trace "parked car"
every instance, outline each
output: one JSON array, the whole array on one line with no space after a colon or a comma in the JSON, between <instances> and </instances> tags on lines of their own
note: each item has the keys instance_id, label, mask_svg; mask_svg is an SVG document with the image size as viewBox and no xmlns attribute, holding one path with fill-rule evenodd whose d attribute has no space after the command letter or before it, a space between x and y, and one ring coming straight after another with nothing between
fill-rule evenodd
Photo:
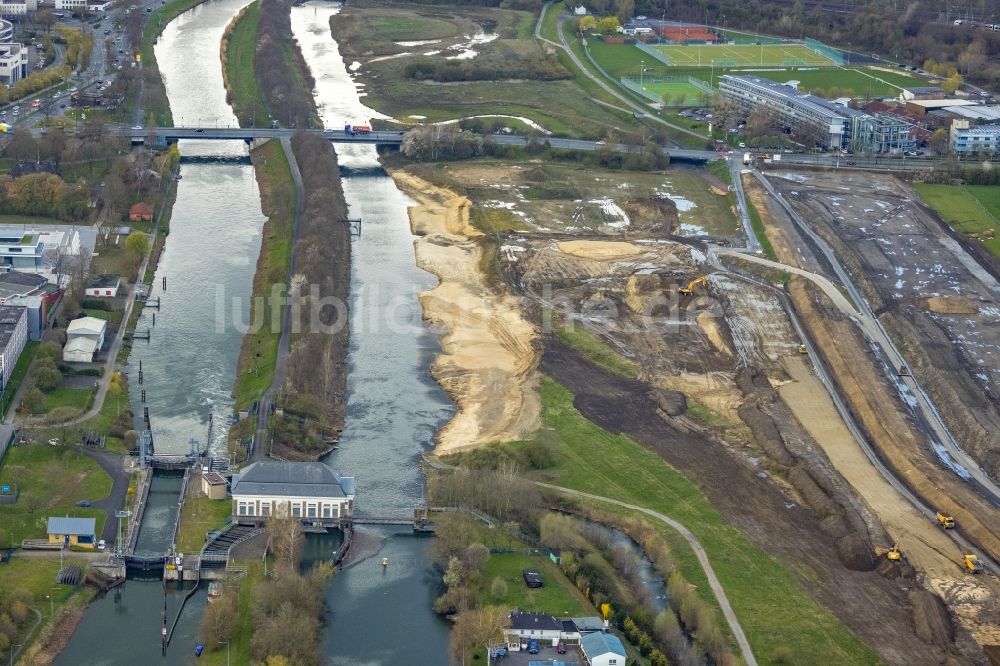
<instances>
[{"instance_id":1,"label":"parked car","mask_svg":"<svg viewBox=\"0 0 1000 666\"><path fill-rule=\"evenodd\" d=\"M76 506L84 508L87 508L91 506L91 502L88 500L84 500L77 501Z\"/></svg>"},{"instance_id":2,"label":"parked car","mask_svg":"<svg viewBox=\"0 0 1000 666\"><path fill-rule=\"evenodd\" d=\"M106 542L104 539L100 539L97 544L97 549L103 552L106 548Z\"/></svg>"},{"instance_id":3,"label":"parked car","mask_svg":"<svg viewBox=\"0 0 1000 666\"><path fill-rule=\"evenodd\" d=\"M535 639L531 639L528 644L528 650L529 654L539 654L539 642Z\"/></svg>"},{"instance_id":4,"label":"parked car","mask_svg":"<svg viewBox=\"0 0 1000 666\"><path fill-rule=\"evenodd\" d=\"M567 652L567 647L565 643L561 641L557 644L557 653L560 654L566 654Z\"/></svg>"}]
</instances>

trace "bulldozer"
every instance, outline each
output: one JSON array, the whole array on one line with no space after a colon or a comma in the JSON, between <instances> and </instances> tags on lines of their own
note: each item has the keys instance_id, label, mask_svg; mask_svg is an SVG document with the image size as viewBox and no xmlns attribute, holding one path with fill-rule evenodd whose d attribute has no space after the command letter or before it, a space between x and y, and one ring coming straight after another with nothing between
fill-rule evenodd
<instances>
[{"instance_id":1,"label":"bulldozer","mask_svg":"<svg viewBox=\"0 0 1000 666\"><path fill-rule=\"evenodd\" d=\"M799 344L798 347L798 353L803 355L809 353L805 344Z\"/></svg>"},{"instance_id":2,"label":"bulldozer","mask_svg":"<svg viewBox=\"0 0 1000 666\"><path fill-rule=\"evenodd\" d=\"M696 287L699 285L703 286L707 286L707 276L701 276L692 280L685 286L679 288L679 293L687 295L691 295Z\"/></svg>"},{"instance_id":3,"label":"bulldozer","mask_svg":"<svg viewBox=\"0 0 1000 666\"><path fill-rule=\"evenodd\" d=\"M967 573L976 574L982 572L982 566L978 561L976 554L963 554L963 566Z\"/></svg>"}]
</instances>

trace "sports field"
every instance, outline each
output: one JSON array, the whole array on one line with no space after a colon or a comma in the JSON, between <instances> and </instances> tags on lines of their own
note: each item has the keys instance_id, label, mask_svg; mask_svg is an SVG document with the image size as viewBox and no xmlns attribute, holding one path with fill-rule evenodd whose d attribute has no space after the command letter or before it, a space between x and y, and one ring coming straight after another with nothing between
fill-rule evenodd
<instances>
[{"instance_id":1,"label":"sports field","mask_svg":"<svg viewBox=\"0 0 1000 666\"><path fill-rule=\"evenodd\" d=\"M667 106L687 106L699 104L703 98L710 97L710 94L689 83L681 82L668 82L650 83L643 83L643 91L657 101L661 101Z\"/></svg>"},{"instance_id":2,"label":"sports field","mask_svg":"<svg viewBox=\"0 0 1000 666\"><path fill-rule=\"evenodd\" d=\"M652 47L663 55L671 66L688 67L706 67L712 65L719 67L764 66L834 66L834 61L800 44L742 45L734 44L724 45L659 45Z\"/></svg>"}]
</instances>

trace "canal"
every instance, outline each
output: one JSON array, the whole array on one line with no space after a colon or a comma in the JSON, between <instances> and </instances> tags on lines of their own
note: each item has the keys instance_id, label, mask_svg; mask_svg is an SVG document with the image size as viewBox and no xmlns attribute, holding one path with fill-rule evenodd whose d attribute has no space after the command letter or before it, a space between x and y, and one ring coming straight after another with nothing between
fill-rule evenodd
<instances>
[{"instance_id":1,"label":"canal","mask_svg":"<svg viewBox=\"0 0 1000 666\"><path fill-rule=\"evenodd\" d=\"M358 511L376 514L404 514L425 502L420 453L432 449L434 434L453 412L452 403L429 375L428 367L439 350L436 334L424 325L417 294L434 286L434 278L416 267L406 208L411 203L380 167L373 147L351 146L338 151L351 216L363 218L363 236L353 246L347 422L338 449L326 461L358 479ZM139 326L153 328L152 341L137 344L130 358L133 404L140 405L140 391L145 388L156 449L162 453L187 453L192 437L221 455L225 448L227 418L232 409L231 393L264 220L252 166L222 162L183 164L167 242L153 284L162 304L155 326L145 312ZM404 663L447 664L448 624L430 611L440 585L427 554L428 540L406 532L374 529L366 534L375 541L374 554L336 575L326 595L330 612L323 649L327 663L372 666ZM57 664L191 664L206 595L198 593L185 606L167 654L161 657L159 635L165 599L160 581L132 580L92 604ZM237 121L225 101L218 47L226 24L249 0L211 0L170 22L155 48L176 124L234 126ZM338 5L309 3L292 8L292 27L317 82L316 97L326 126L369 120L378 115L363 106L329 31L329 19L339 11ZM139 550L159 550L168 545L180 481L157 477L139 536ZM182 155L246 155L244 144L188 141L181 143ZM338 537L308 537L306 561L323 558L339 544ZM172 622L183 594L171 588L166 595L166 615ZM135 379L141 358L144 377L141 387ZM216 424L207 443L209 414Z\"/></svg>"}]
</instances>

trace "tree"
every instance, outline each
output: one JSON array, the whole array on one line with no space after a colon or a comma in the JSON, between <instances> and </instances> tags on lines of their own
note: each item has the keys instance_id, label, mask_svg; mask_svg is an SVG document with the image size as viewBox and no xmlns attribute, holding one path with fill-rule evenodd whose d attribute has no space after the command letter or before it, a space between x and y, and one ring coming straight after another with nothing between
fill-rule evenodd
<instances>
[{"instance_id":1,"label":"tree","mask_svg":"<svg viewBox=\"0 0 1000 666\"><path fill-rule=\"evenodd\" d=\"M297 569L301 556L301 550L304 537L300 520L291 516L282 517L278 516L272 516L266 526L266 530L272 550L276 557L278 570L286 573L293 572Z\"/></svg>"},{"instance_id":2,"label":"tree","mask_svg":"<svg viewBox=\"0 0 1000 666\"><path fill-rule=\"evenodd\" d=\"M978 71L987 61L985 45L980 39L971 43L958 57L958 64L961 71L967 76Z\"/></svg>"},{"instance_id":3,"label":"tree","mask_svg":"<svg viewBox=\"0 0 1000 666\"><path fill-rule=\"evenodd\" d=\"M150 252L150 243L148 234L138 231L132 231L127 238L125 242L125 250L130 262L134 268L138 268L144 257Z\"/></svg>"},{"instance_id":4,"label":"tree","mask_svg":"<svg viewBox=\"0 0 1000 666\"><path fill-rule=\"evenodd\" d=\"M473 543L468 546L463 554L462 560L463 564L467 571L480 573L487 563L490 557L489 551L483 544L477 543Z\"/></svg>"},{"instance_id":5,"label":"tree","mask_svg":"<svg viewBox=\"0 0 1000 666\"><path fill-rule=\"evenodd\" d=\"M238 617L234 595L227 591L218 599L206 607L201 620L201 633L209 646L215 646L221 641L229 641L233 635Z\"/></svg>"},{"instance_id":6,"label":"tree","mask_svg":"<svg viewBox=\"0 0 1000 666\"><path fill-rule=\"evenodd\" d=\"M29 414L37 413L44 401L45 397L43 393L35 386L30 386L25 392L22 397L21 406L24 411Z\"/></svg>"},{"instance_id":7,"label":"tree","mask_svg":"<svg viewBox=\"0 0 1000 666\"><path fill-rule=\"evenodd\" d=\"M943 128L937 128L934 132L929 142L929 147L938 155L942 155L947 154L950 142L949 131Z\"/></svg>"},{"instance_id":8,"label":"tree","mask_svg":"<svg viewBox=\"0 0 1000 666\"><path fill-rule=\"evenodd\" d=\"M41 358L36 361L33 373L35 386L43 393L48 393L56 389L62 381L63 376L54 362L51 358Z\"/></svg>"},{"instance_id":9,"label":"tree","mask_svg":"<svg viewBox=\"0 0 1000 666\"><path fill-rule=\"evenodd\" d=\"M42 9L37 12L36 17L36 22L46 28L46 33L50 32L51 28L56 22L56 18L53 11L49 9Z\"/></svg>"},{"instance_id":10,"label":"tree","mask_svg":"<svg viewBox=\"0 0 1000 666\"><path fill-rule=\"evenodd\" d=\"M946 94L954 94L963 83L963 79L961 75L956 72L949 76L940 86L942 90Z\"/></svg>"},{"instance_id":11,"label":"tree","mask_svg":"<svg viewBox=\"0 0 1000 666\"><path fill-rule=\"evenodd\" d=\"M509 623L509 610L494 606L488 606L463 612L456 617L450 636L450 650L453 660L466 665L468 653L472 650L487 645L496 645L504 641L504 629Z\"/></svg>"}]
</instances>

